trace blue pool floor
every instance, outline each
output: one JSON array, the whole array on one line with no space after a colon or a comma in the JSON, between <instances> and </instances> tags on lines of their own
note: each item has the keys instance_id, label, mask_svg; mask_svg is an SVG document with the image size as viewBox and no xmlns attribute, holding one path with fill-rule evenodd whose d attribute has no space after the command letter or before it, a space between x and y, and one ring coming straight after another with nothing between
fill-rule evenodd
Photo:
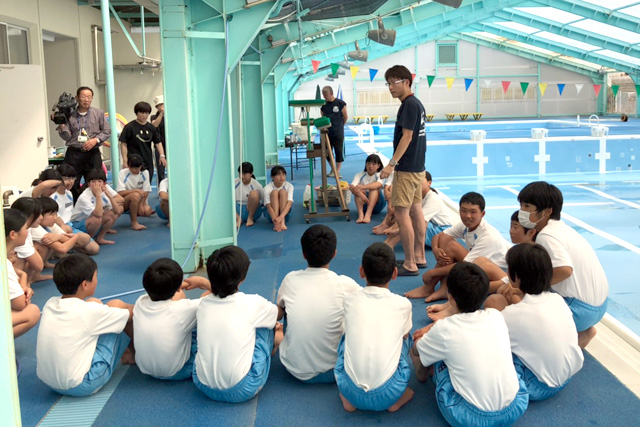
<instances>
[{"instance_id":1,"label":"blue pool floor","mask_svg":"<svg viewBox=\"0 0 640 427\"><path fill-rule=\"evenodd\" d=\"M410 385L416 392L414 400L396 414L363 412L348 414L342 409L335 385L304 385L292 378L281 365L277 355L273 359L269 380L259 395L248 402L237 405L215 403L204 397L190 381L164 382L142 375L135 366L129 367L112 395L96 412L94 425L103 426L134 424L144 426L173 425L261 425L366 425L387 423L397 425L446 425L436 406L433 383L420 384L413 378ZM598 234L578 227L595 249L607 273L611 288L609 312L637 333L640 329L640 293L632 282L637 273L629 270L638 264L638 254L604 237L602 233L619 238L636 247L640 247L640 234L637 208L602 196L575 185L595 189L629 203L640 204L640 175L637 171L604 175L572 174L544 177L560 187L565 197L565 212L602 232ZM640 401L597 361L585 352L585 366L558 396L544 402L532 403L518 424L524 426L555 425L564 426L587 425L635 425L640 408ZM273 301L281 281L288 272L306 267L300 251L299 238L307 227L300 204L304 187L309 178L307 162L302 160L293 180L296 209L285 233L274 233L266 221L261 220L251 229L241 227L237 241L251 257L252 265L242 290L248 293L257 293ZM117 224L116 244L102 249L96 260L99 266L97 296L101 297L140 288L142 273L153 260L170 254L169 231L164 222L156 218L142 219L148 230L136 233L128 228L128 218L122 217ZM517 206L515 191L538 177L512 177L440 180L435 176L433 185L454 201L467 191L480 191L487 199L487 219L508 238L508 219ZM37 332L36 328L16 341L16 352L22 366L19 384L23 426L37 425L60 397L38 380L35 373L35 348ZM371 225L356 225L352 206L351 223L335 217L316 221L331 226L338 234L338 254L330 266L336 273L349 275L363 284L357 273L362 253L367 246L381 239L371 233ZM347 156L342 172L346 181L362 169L366 156L351 139L347 139ZM74 399L63 408L69 417L58 425L79 425L82 421L92 423L91 409L77 409L84 399ZM34 302L41 307L49 297L57 294L53 283L49 281L35 285ZM423 301L413 300L413 330L429 323ZM416 286L420 279L403 277L391 283L392 291L400 294ZM289 150L282 150L280 161L290 174ZM139 295L129 295L122 299L133 304ZM428 263L434 265L433 254L427 252ZM373 218L376 223L382 219L382 214ZM397 256L402 258L401 249L397 249ZM316 175L321 170L316 162Z\"/></svg>"}]
</instances>

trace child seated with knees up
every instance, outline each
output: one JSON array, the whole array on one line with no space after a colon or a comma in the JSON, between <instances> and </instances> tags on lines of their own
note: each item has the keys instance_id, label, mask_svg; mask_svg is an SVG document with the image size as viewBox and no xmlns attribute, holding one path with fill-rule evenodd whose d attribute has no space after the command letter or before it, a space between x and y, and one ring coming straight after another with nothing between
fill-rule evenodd
<instances>
[{"instance_id":1,"label":"child seated with knees up","mask_svg":"<svg viewBox=\"0 0 640 427\"><path fill-rule=\"evenodd\" d=\"M578 333L579 346L584 348L596 334L595 324L599 322L606 312L609 289L607 278L595 252L586 239L574 229L561 220L561 214L563 199L561 191L555 186L543 181L531 182L521 190L518 196L520 204L520 214L519 219L523 226L533 228L538 231L536 242L545 248L551 257L553 268L552 289L563 297L571 309Z\"/></svg>"},{"instance_id":2,"label":"child seated with knees up","mask_svg":"<svg viewBox=\"0 0 640 427\"><path fill-rule=\"evenodd\" d=\"M88 173L88 186L79 196L73 211L72 218L72 227L81 231L86 232L89 236L93 237L98 244L114 244L115 242L105 239L106 234L111 228L117 219L117 208L122 209L114 199L112 194L106 186L106 176L103 170L94 169Z\"/></svg>"},{"instance_id":3,"label":"child seated with knees up","mask_svg":"<svg viewBox=\"0 0 640 427\"><path fill-rule=\"evenodd\" d=\"M373 233L379 235L388 234L390 230L395 224L394 210L393 206L391 202L391 194L394 174L393 176L393 172L388 178L384 179L383 190L382 190L385 201L387 205L387 212L384 218L381 223L373 227L372 230ZM395 227L397 228L397 224Z\"/></svg>"},{"instance_id":4,"label":"child seated with knees up","mask_svg":"<svg viewBox=\"0 0 640 427\"><path fill-rule=\"evenodd\" d=\"M169 218L170 213L169 208L168 181L168 178L164 178L158 185L158 190L157 188L159 203L155 207L155 211L158 215L158 217L166 221L167 221L167 227L170 227Z\"/></svg>"},{"instance_id":5,"label":"child seated with knees up","mask_svg":"<svg viewBox=\"0 0 640 427\"><path fill-rule=\"evenodd\" d=\"M357 173L349 187L354 197L358 212L358 216L357 223L370 223L372 215L381 212L385 205L385 199L380 190L383 186L383 180L380 178L379 173L383 167L382 161L378 155L371 154L366 158L364 171Z\"/></svg>"},{"instance_id":6,"label":"child seated with knees up","mask_svg":"<svg viewBox=\"0 0 640 427\"><path fill-rule=\"evenodd\" d=\"M236 215L236 226L239 227L243 222L248 227L252 226L262 213L262 208L264 197L264 190L261 184L255 178L253 174L253 165L249 162L243 162L237 171L241 172L241 178L235 178L235 185Z\"/></svg>"},{"instance_id":7,"label":"child seated with knees up","mask_svg":"<svg viewBox=\"0 0 640 427\"><path fill-rule=\"evenodd\" d=\"M482 310L481 306L487 295L489 288L488 276L476 265L468 262L459 262L450 270L448 284L448 296L454 314L414 333L415 344L411 352L418 380L424 383L431 374L436 385L436 398L440 411L448 423L453 426L511 425L516 422L528 407L529 398L525 384L518 376L513 363L508 329L504 319L498 311L493 309Z\"/></svg>"},{"instance_id":8,"label":"child seated with knees up","mask_svg":"<svg viewBox=\"0 0 640 427\"><path fill-rule=\"evenodd\" d=\"M13 333L15 339L24 334L36 325L40 317L40 311L37 305L31 303L31 298L33 295L33 290L27 285L27 275L23 271L15 270L12 263L7 259L6 261ZM13 252L17 246L22 246L27 238L28 232L26 216L20 211L16 209L3 209L6 246L7 254Z\"/></svg>"},{"instance_id":9,"label":"child seated with knees up","mask_svg":"<svg viewBox=\"0 0 640 427\"><path fill-rule=\"evenodd\" d=\"M50 196L58 205L58 216L55 223L66 233L72 233L71 220L72 212L73 214L74 201L72 192L70 191L75 182L76 176L76 171L72 166L63 163L57 167L57 171L61 175L63 184L58 186L55 192Z\"/></svg>"},{"instance_id":10,"label":"child seated with knees up","mask_svg":"<svg viewBox=\"0 0 640 427\"><path fill-rule=\"evenodd\" d=\"M411 373L409 352L412 340L409 334L412 324L412 305L405 297L390 293L389 282L397 278L397 268L393 250L383 243L374 243L364 251L359 275L366 280L367 286L359 291L344 297L344 325L345 333L338 347L338 356L334 372L344 409L351 412L357 409L378 411L387 410L391 412L396 411L413 398L414 392L408 385Z\"/></svg>"},{"instance_id":11,"label":"child seated with knees up","mask_svg":"<svg viewBox=\"0 0 640 427\"><path fill-rule=\"evenodd\" d=\"M119 360L123 363L134 363L133 348L127 348L133 336L131 319L134 307L119 300L112 300L105 304L93 297L98 283L97 274L97 266L94 260L85 254L72 254L59 261L54 268L54 281L58 290L63 296L50 298L44 306L38 332L36 353L38 378L58 393L78 397L92 395L108 382Z\"/></svg>"},{"instance_id":12,"label":"child seated with knees up","mask_svg":"<svg viewBox=\"0 0 640 427\"><path fill-rule=\"evenodd\" d=\"M544 400L558 393L582 367L584 358L578 343L578 335L571 311L560 295L549 290L553 271L551 260L546 250L539 244L517 244L508 251L506 259L508 266L509 278L514 288L521 293L522 299L519 303L509 305L506 294L499 293L488 297L485 303L485 308L494 308L501 311L509 331L512 352L516 370L524 381L532 401Z\"/></svg>"},{"instance_id":13,"label":"child seated with knees up","mask_svg":"<svg viewBox=\"0 0 640 427\"><path fill-rule=\"evenodd\" d=\"M293 203L293 193L294 189L292 184L286 181L286 171L283 166L276 165L271 170L271 175L272 181L264 189L264 215L268 221L273 223L273 230L279 232L287 229L286 223L289 219L289 215L291 211Z\"/></svg>"},{"instance_id":14,"label":"child seated with knees up","mask_svg":"<svg viewBox=\"0 0 640 427\"><path fill-rule=\"evenodd\" d=\"M46 169L40 173L38 178L33 183L31 188L19 194L17 198L26 197L30 197L34 198L43 197L48 197L55 193L58 187L63 183L61 174L55 169Z\"/></svg>"},{"instance_id":15,"label":"child seated with knees up","mask_svg":"<svg viewBox=\"0 0 640 427\"><path fill-rule=\"evenodd\" d=\"M462 196L459 203L460 222L438 234L432 239L432 247L437 263L435 267L422 275L423 285L404 294L409 298L426 298L426 302L436 301L447 297L446 283L448 274L456 263L462 261L472 262L477 258L482 256L502 267L506 268L504 257L511 245L502 236L500 232L483 219L485 212L485 199L480 193L470 192ZM461 239L466 243L466 249L456 240ZM440 287L436 292L435 287L440 281ZM490 291L495 292L495 288Z\"/></svg>"},{"instance_id":16,"label":"child seated with knees up","mask_svg":"<svg viewBox=\"0 0 640 427\"><path fill-rule=\"evenodd\" d=\"M116 188L119 195L124 198L124 210L129 212L131 223L131 229L138 231L148 228L137 221L139 216L146 217L151 216L155 211L148 205L148 196L151 191L151 186L149 176L149 172L145 170L141 170L143 165L143 161L141 156L137 154L131 154L128 159L128 168L122 169L119 174L118 183Z\"/></svg>"},{"instance_id":17,"label":"child seated with knees up","mask_svg":"<svg viewBox=\"0 0 640 427\"><path fill-rule=\"evenodd\" d=\"M188 299L181 289L183 281L183 271L178 263L168 258L162 258L153 262L146 270L143 276L143 285L147 293L136 300L133 315L133 324L135 333L136 363L141 372L159 379L174 380L191 379L197 348L195 329L196 323L196 313L200 299Z\"/></svg>"},{"instance_id":18,"label":"child seated with knees up","mask_svg":"<svg viewBox=\"0 0 640 427\"><path fill-rule=\"evenodd\" d=\"M14 248L15 254L14 267L27 273L28 280L28 284L39 281L49 280L54 276L48 275L43 275L44 262L41 256L36 250L33 241L32 233L35 228L39 227L42 216L42 207L34 198L26 197L22 197L15 200L11 207L20 211L27 217L27 222L28 234L23 245L18 246Z\"/></svg>"},{"instance_id":19,"label":"child seated with knees up","mask_svg":"<svg viewBox=\"0 0 640 427\"><path fill-rule=\"evenodd\" d=\"M200 288L213 292L201 300L197 313L197 352L193 374L193 380L197 388L213 400L234 403L244 402L254 397L262 388L267 381L272 355L276 350L282 338L282 329L276 327L278 312L277 306L258 295L249 295L237 290L246 277L250 262L246 253L238 246L227 246L213 252L207 261L207 272L209 280L195 276L187 279L187 289Z\"/></svg>"},{"instance_id":20,"label":"child seated with knees up","mask_svg":"<svg viewBox=\"0 0 640 427\"><path fill-rule=\"evenodd\" d=\"M279 320L286 316L286 328L284 338L279 348L280 360L287 370L300 381L311 383L335 383L333 369L336 363L338 345L343 333L343 301L346 296L360 290L360 286L352 279L346 276L338 275L329 269L329 264L336 254L337 238L335 232L325 225L313 225L304 232L301 238L302 253L308 264L308 268L287 273L278 291L277 300L279 312Z\"/></svg>"}]
</instances>

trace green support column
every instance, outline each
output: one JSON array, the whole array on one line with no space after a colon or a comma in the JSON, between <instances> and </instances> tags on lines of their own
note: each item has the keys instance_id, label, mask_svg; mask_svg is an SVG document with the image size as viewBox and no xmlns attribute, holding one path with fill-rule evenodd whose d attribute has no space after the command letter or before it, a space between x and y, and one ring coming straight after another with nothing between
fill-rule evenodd
<instances>
[{"instance_id":1,"label":"green support column","mask_svg":"<svg viewBox=\"0 0 640 427\"><path fill-rule=\"evenodd\" d=\"M164 89L166 110L166 132L168 141L169 183L171 222L172 257L181 264L187 259L192 241L197 240L194 252L185 264L184 271L195 271L215 248L236 243L235 220L234 181L237 172L234 157L234 133L232 129L233 108L231 104L229 71L233 70L275 7L276 2L266 2L245 10L243 0L163 0L160 5ZM211 192L205 209L205 202L213 166L214 170ZM204 208L203 220L198 233L197 229ZM226 95L222 91L226 84Z\"/></svg>"},{"instance_id":2,"label":"green support column","mask_svg":"<svg viewBox=\"0 0 640 427\"><path fill-rule=\"evenodd\" d=\"M252 163L254 167L254 174L259 182L264 182L266 174L266 159L265 152L266 148L264 115L260 63L259 61L243 61L240 62L241 70L241 98L242 107L241 111L243 127L243 161L247 161Z\"/></svg>"},{"instance_id":3,"label":"green support column","mask_svg":"<svg viewBox=\"0 0 640 427\"><path fill-rule=\"evenodd\" d=\"M279 134L277 129L276 104L276 94L275 81L273 76L268 76L262 85L263 116L264 136L264 152L267 165L271 166L278 164L278 142ZM265 173L265 180L268 180Z\"/></svg>"},{"instance_id":4,"label":"green support column","mask_svg":"<svg viewBox=\"0 0 640 427\"><path fill-rule=\"evenodd\" d=\"M284 139L288 129L284 123L285 121L284 116L285 112L283 90L282 85L278 85L275 89L276 103L276 111L277 141L278 148L282 148L286 145Z\"/></svg>"}]
</instances>

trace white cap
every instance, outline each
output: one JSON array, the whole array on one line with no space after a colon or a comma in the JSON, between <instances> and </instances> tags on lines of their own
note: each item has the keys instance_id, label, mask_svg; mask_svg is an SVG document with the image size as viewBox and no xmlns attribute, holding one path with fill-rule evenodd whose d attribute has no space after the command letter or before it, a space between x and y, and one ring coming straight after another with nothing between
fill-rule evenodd
<instances>
[{"instance_id":1,"label":"white cap","mask_svg":"<svg viewBox=\"0 0 640 427\"><path fill-rule=\"evenodd\" d=\"M159 95L154 98L154 105L157 106L161 104L164 104L164 100L163 95Z\"/></svg>"}]
</instances>

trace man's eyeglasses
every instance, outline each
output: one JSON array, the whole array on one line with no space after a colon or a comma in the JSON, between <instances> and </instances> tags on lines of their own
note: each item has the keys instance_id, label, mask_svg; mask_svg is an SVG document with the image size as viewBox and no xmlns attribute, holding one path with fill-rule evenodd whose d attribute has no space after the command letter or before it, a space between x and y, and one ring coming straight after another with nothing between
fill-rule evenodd
<instances>
[{"instance_id":1,"label":"man's eyeglasses","mask_svg":"<svg viewBox=\"0 0 640 427\"><path fill-rule=\"evenodd\" d=\"M388 87L389 87L389 86L398 84L406 80L407 79L400 79L402 80L398 80L393 82L388 82L384 84Z\"/></svg>"}]
</instances>

